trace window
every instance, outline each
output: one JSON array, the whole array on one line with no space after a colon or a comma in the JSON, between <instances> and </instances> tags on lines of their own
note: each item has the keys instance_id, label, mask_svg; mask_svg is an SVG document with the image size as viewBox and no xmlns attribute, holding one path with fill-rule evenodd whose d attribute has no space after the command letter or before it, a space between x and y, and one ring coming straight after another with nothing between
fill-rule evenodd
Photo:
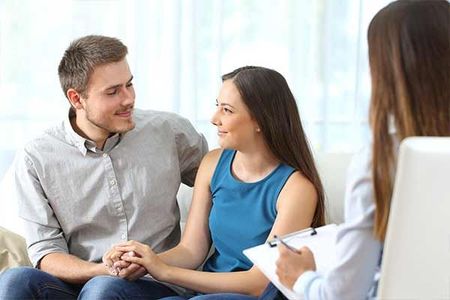
<instances>
[{"instance_id":1,"label":"window","mask_svg":"<svg viewBox=\"0 0 450 300\"><path fill-rule=\"evenodd\" d=\"M137 96L136 106L140 108L174 111L190 119L207 138L211 148L217 146L215 128L209 123L220 84L220 75L243 65L260 65L276 69L286 77L297 100L304 125L315 151L340 151L353 152L368 139L367 111L370 89L367 61L366 33L368 24L374 13L390 1L352 0L247 0L243 1L235 0L90 0L55 1L49 0L0 0L0 125L2 129L0 141L0 178L10 164L16 149L45 128L65 117L69 105L61 91L57 74L57 66L64 51L73 39L88 34L101 34L119 37L129 48L129 62L132 69Z\"/></svg>"}]
</instances>

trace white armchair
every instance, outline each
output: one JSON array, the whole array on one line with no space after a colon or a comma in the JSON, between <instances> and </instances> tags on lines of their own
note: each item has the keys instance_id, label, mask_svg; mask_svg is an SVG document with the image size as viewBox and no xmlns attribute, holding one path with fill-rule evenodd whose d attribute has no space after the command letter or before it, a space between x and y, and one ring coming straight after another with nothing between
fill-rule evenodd
<instances>
[{"instance_id":1,"label":"white armchair","mask_svg":"<svg viewBox=\"0 0 450 300\"><path fill-rule=\"evenodd\" d=\"M387 231L385 239L378 292L379 299L450 299L450 199L448 174L450 170L450 137L414 137L406 139L401 143Z\"/></svg>"}]
</instances>

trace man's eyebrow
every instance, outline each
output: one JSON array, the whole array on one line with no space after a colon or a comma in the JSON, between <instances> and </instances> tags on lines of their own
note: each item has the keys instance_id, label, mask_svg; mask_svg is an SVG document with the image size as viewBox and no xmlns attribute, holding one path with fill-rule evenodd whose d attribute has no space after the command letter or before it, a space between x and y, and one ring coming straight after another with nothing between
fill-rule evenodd
<instances>
[{"instance_id":1,"label":"man's eyebrow","mask_svg":"<svg viewBox=\"0 0 450 300\"><path fill-rule=\"evenodd\" d=\"M107 90L114 89L119 87L123 84L118 84L111 86L104 89ZM128 84L133 80L134 76L130 76L132 77L125 83Z\"/></svg>"}]
</instances>

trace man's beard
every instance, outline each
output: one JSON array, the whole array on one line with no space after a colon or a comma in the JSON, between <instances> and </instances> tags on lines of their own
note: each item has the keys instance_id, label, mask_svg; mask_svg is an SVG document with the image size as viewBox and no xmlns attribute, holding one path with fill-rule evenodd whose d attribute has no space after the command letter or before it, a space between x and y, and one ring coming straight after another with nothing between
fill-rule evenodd
<instances>
[{"instance_id":1,"label":"man's beard","mask_svg":"<svg viewBox=\"0 0 450 300\"><path fill-rule=\"evenodd\" d=\"M88 110L87 112L86 110L86 119L91 123L97 127L102 129L110 133L111 134L121 133L125 133L133 129L134 129L135 125L134 120L131 118L129 122L124 123L129 126L127 126L124 128L119 128L115 127L111 124L107 124L109 123L113 123L113 121L108 122L108 120L105 122L94 119L96 118L91 117L91 115Z\"/></svg>"}]
</instances>

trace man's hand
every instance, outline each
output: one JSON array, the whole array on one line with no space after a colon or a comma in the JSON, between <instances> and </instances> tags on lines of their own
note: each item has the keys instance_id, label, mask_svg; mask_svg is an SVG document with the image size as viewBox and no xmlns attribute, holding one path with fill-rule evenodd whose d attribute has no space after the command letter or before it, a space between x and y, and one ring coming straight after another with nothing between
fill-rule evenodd
<instances>
[{"instance_id":1,"label":"man's hand","mask_svg":"<svg viewBox=\"0 0 450 300\"><path fill-rule=\"evenodd\" d=\"M281 283L291 289L300 275L309 270L316 270L315 260L313 254L308 247L304 247L296 252L289 249L283 245L278 245L279 253L279 257L276 263L277 267L276 272Z\"/></svg>"},{"instance_id":2,"label":"man's hand","mask_svg":"<svg viewBox=\"0 0 450 300\"><path fill-rule=\"evenodd\" d=\"M140 278L146 274L147 272L145 268L135 263L125 262L127 261L122 260L122 256L135 256L135 252L127 252L119 251L114 247L103 256L102 260L109 272L113 276L118 276L125 279L132 281Z\"/></svg>"},{"instance_id":3,"label":"man's hand","mask_svg":"<svg viewBox=\"0 0 450 300\"><path fill-rule=\"evenodd\" d=\"M111 275L116 276L119 274L120 270L119 268L115 268L114 265L116 262L120 261L120 257L125 253L117 251L114 247L107 252L103 255L102 260ZM126 267L128 266L123 266Z\"/></svg>"},{"instance_id":4,"label":"man's hand","mask_svg":"<svg viewBox=\"0 0 450 300\"><path fill-rule=\"evenodd\" d=\"M118 245L114 248L118 250L117 251L125 253L133 253L133 255L125 255L120 258L132 264L137 264L141 266L145 267L146 271L157 280L165 281L165 277L170 266L163 262L153 251L148 245L143 244L136 241L129 241Z\"/></svg>"},{"instance_id":5,"label":"man's hand","mask_svg":"<svg viewBox=\"0 0 450 300\"><path fill-rule=\"evenodd\" d=\"M122 278L127 279L131 281L138 279L147 274L147 270L142 266L138 264L125 261L124 262L124 258L129 257L133 257L137 255L132 251L128 252L125 252L120 258L120 260L114 263L114 269L119 270L118 276Z\"/></svg>"}]
</instances>

